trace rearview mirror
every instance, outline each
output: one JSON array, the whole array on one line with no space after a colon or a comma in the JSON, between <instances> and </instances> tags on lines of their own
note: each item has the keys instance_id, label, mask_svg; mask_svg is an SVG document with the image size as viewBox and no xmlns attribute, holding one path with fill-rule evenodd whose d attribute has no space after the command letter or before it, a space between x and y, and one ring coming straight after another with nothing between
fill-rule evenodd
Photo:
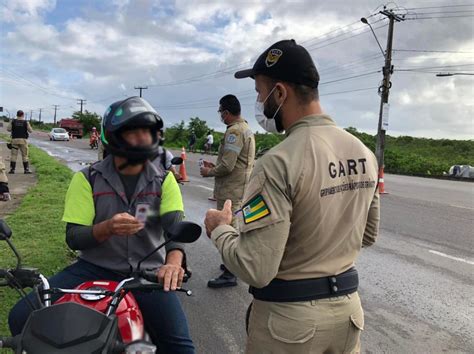
<instances>
[{"instance_id":1,"label":"rearview mirror","mask_svg":"<svg viewBox=\"0 0 474 354\"><path fill-rule=\"evenodd\" d=\"M173 157L171 161L171 164L174 165L179 165L183 163L183 159L180 157Z\"/></svg>"},{"instance_id":2,"label":"rearview mirror","mask_svg":"<svg viewBox=\"0 0 474 354\"><path fill-rule=\"evenodd\" d=\"M10 238L12 234L12 232L10 228L8 226L5 221L0 219L0 240L5 240Z\"/></svg>"},{"instance_id":3,"label":"rearview mirror","mask_svg":"<svg viewBox=\"0 0 474 354\"><path fill-rule=\"evenodd\" d=\"M186 221L183 221L176 223L169 227L167 231L170 239L176 242L187 243L191 243L197 240L201 236L202 228L197 224L192 222Z\"/></svg>"}]
</instances>

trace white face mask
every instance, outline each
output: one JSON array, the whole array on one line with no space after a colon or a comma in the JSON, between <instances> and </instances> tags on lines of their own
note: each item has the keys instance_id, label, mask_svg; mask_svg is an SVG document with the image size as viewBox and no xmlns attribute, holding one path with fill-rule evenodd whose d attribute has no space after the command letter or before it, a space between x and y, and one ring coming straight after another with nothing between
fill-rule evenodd
<instances>
[{"instance_id":1,"label":"white face mask","mask_svg":"<svg viewBox=\"0 0 474 354\"><path fill-rule=\"evenodd\" d=\"M264 105L267 100L275 89L276 85L270 92L263 102L258 101L258 97L255 106L255 117L260 126L266 131L272 133L280 133L277 128L276 125L275 117L279 111L282 106L283 101L275 112L272 118L266 117L264 113Z\"/></svg>"}]
</instances>

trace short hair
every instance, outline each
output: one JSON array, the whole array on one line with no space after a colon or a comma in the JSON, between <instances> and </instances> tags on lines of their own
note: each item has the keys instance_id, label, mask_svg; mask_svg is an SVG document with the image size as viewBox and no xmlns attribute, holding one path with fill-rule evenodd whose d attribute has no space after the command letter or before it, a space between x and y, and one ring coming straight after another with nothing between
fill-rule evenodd
<instances>
[{"instance_id":1,"label":"short hair","mask_svg":"<svg viewBox=\"0 0 474 354\"><path fill-rule=\"evenodd\" d=\"M24 116L24 112L22 110L18 110L17 113L17 117L21 117Z\"/></svg>"},{"instance_id":2,"label":"short hair","mask_svg":"<svg viewBox=\"0 0 474 354\"><path fill-rule=\"evenodd\" d=\"M229 94L222 97L219 102L222 109L225 110L229 111L232 115L240 115L241 111L241 106L239 101L235 95L234 95Z\"/></svg>"},{"instance_id":3,"label":"short hair","mask_svg":"<svg viewBox=\"0 0 474 354\"><path fill-rule=\"evenodd\" d=\"M284 81L280 81L272 78L267 78L269 83L273 86L278 82L282 82L288 85L293 89L298 100L302 104L308 104L314 101L319 101L319 91L317 87L315 88L300 84L292 83Z\"/></svg>"}]
</instances>

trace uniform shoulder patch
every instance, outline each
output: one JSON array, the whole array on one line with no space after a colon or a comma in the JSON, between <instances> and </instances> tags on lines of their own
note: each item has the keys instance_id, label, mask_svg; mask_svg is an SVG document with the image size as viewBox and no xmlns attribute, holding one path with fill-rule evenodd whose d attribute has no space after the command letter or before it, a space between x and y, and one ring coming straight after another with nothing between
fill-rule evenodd
<instances>
[{"instance_id":1,"label":"uniform shoulder patch","mask_svg":"<svg viewBox=\"0 0 474 354\"><path fill-rule=\"evenodd\" d=\"M230 144L234 144L237 140L237 136L236 135L231 133L231 134L228 135L226 139L226 142Z\"/></svg>"},{"instance_id":2,"label":"uniform shoulder patch","mask_svg":"<svg viewBox=\"0 0 474 354\"><path fill-rule=\"evenodd\" d=\"M243 206L242 210L244 223L247 224L254 222L263 218L271 214L271 212L262 195L259 194L253 198Z\"/></svg>"}]
</instances>

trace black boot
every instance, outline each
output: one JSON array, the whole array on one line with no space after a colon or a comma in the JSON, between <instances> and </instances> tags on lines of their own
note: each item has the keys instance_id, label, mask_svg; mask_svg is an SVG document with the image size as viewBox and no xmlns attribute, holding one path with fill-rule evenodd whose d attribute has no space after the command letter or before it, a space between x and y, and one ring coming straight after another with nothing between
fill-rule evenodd
<instances>
[{"instance_id":1,"label":"black boot","mask_svg":"<svg viewBox=\"0 0 474 354\"><path fill-rule=\"evenodd\" d=\"M219 288L236 286L237 284L237 279L235 275L234 275L224 267L223 268L225 269L221 275L217 278L212 279L208 281L208 287L213 288Z\"/></svg>"},{"instance_id":2,"label":"black boot","mask_svg":"<svg viewBox=\"0 0 474 354\"><path fill-rule=\"evenodd\" d=\"M29 162L23 162L24 170L24 174L31 174L30 170L29 169Z\"/></svg>"},{"instance_id":3,"label":"black boot","mask_svg":"<svg viewBox=\"0 0 474 354\"><path fill-rule=\"evenodd\" d=\"M13 174L15 173L16 163L17 162L10 162L10 169L9 174Z\"/></svg>"}]
</instances>

